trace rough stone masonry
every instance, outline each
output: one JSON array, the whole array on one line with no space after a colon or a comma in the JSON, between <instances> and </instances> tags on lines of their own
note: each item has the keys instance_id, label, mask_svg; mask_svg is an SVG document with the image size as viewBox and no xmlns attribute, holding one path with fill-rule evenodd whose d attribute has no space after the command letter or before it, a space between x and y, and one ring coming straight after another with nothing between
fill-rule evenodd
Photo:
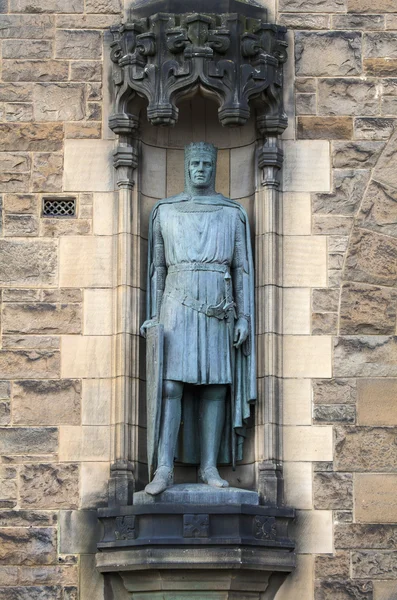
<instances>
[{"instance_id":1,"label":"rough stone masonry","mask_svg":"<svg viewBox=\"0 0 397 600\"><path fill-rule=\"evenodd\" d=\"M275 600L396 600L397 466L397 337L397 169L397 2L386 0L260 0L269 11L269 20L288 26L290 43L285 89L290 124L284 136L285 162L283 187L284 247L284 444L286 503L298 509L296 528L298 567L279 591ZM0 275L1 297L0 397L0 600L105 600L103 582L93 563L99 533L94 509L106 504L111 448L111 388L117 378L111 371L113 316L114 180L110 157L115 143L106 123L110 108L110 63L105 31L123 17L131 3L118 0L0 0L1 77L0 82ZM141 175L140 191L143 220L156 196L163 197L162 180L167 180L167 194L178 188L176 165L185 142L193 141L194 126L186 119L164 144L164 133L146 134L153 161ZM255 140L246 140L238 150L220 144L219 185L227 196L232 185L236 197L249 206L254 184L246 180ZM42 217L43 197L76 198L77 216L67 219ZM134 293L130 330L137 344L142 298L138 283ZM147 236L142 223L142 249Z\"/></svg>"}]
</instances>

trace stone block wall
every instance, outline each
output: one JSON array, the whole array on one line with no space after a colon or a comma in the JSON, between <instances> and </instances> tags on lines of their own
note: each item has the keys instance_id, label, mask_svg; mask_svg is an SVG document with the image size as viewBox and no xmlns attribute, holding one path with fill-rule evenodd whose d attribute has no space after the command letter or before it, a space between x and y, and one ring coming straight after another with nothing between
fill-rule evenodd
<instances>
[{"instance_id":1,"label":"stone block wall","mask_svg":"<svg viewBox=\"0 0 397 600\"><path fill-rule=\"evenodd\" d=\"M397 5L395 0L262 0L271 19L289 27L290 57L286 71L286 100L290 123L284 137L285 162L282 189L284 233L283 285L283 419L286 502L298 509L296 528L299 567L278 592L276 600L395 600L397 596L397 562L394 545L397 523L396 410L396 262L397 138L393 128L397 114ZM105 31L129 10L118 0L0 0L0 36L2 63L0 83L0 248L1 326L0 371L0 600L104 600L103 581L94 568L95 543L100 536L94 509L105 504L112 444L111 401L114 318L115 185L111 157L115 141L106 124L110 110L109 63ZM183 142L204 137L220 146L218 190L240 200L253 215L253 139L248 127L237 141L211 121L216 111L205 114L206 103L195 103L195 120L187 120L170 133L143 126L143 169L139 179L142 249L149 210L156 199L181 190ZM53 219L42 216L43 197L75 197L78 211L75 218ZM143 293L137 284L131 330L136 333L142 314ZM238 485L252 485L251 466L238 473ZM245 464L253 465L253 444ZM197 124L207 117L205 131Z\"/></svg>"}]
</instances>

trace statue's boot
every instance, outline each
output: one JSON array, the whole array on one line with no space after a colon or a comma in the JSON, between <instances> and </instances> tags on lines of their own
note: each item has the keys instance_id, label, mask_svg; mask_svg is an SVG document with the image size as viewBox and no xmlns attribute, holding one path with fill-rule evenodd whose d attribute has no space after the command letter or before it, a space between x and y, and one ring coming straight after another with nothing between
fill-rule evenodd
<instances>
[{"instance_id":1,"label":"statue's boot","mask_svg":"<svg viewBox=\"0 0 397 600\"><path fill-rule=\"evenodd\" d=\"M152 481L145 488L145 492L151 495L157 495L164 491L168 487L172 485L173 481L173 470L166 466L163 466L158 468Z\"/></svg>"},{"instance_id":2,"label":"statue's boot","mask_svg":"<svg viewBox=\"0 0 397 600\"><path fill-rule=\"evenodd\" d=\"M225 406L226 386L220 385L212 385L204 389L201 400L200 438L201 462L199 476L204 483L217 488L224 488L229 486L228 482L220 477L216 464L220 446L225 418Z\"/></svg>"},{"instance_id":3,"label":"statue's boot","mask_svg":"<svg viewBox=\"0 0 397 600\"><path fill-rule=\"evenodd\" d=\"M173 466L176 446L181 419L181 402L183 391L183 385L179 382L165 381L164 386L163 407L161 421L157 468L154 478L145 488L146 493L153 495L157 495L173 484Z\"/></svg>"},{"instance_id":4,"label":"statue's boot","mask_svg":"<svg viewBox=\"0 0 397 600\"><path fill-rule=\"evenodd\" d=\"M218 471L216 467L208 467L204 469L200 469L199 474L200 477L203 482L204 483L217 488L224 488L229 487L229 483L225 480L221 478Z\"/></svg>"}]
</instances>

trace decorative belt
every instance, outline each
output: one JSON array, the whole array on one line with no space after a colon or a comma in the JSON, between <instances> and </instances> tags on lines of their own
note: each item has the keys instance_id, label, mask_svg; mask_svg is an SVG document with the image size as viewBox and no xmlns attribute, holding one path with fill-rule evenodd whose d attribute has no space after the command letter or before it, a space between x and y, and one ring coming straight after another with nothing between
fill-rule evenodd
<instances>
[{"instance_id":1,"label":"decorative belt","mask_svg":"<svg viewBox=\"0 0 397 600\"><path fill-rule=\"evenodd\" d=\"M229 273L229 266L219 263L213 263L191 262L188 263L182 263L168 266L168 274L171 274L183 271L210 271L219 272L224 274Z\"/></svg>"},{"instance_id":2,"label":"decorative belt","mask_svg":"<svg viewBox=\"0 0 397 600\"><path fill-rule=\"evenodd\" d=\"M175 295L171 292L165 292L164 295L182 304L182 305L192 309L209 317L213 317L219 320L227 319L232 311L234 316L234 302L227 302L224 297L218 305L212 305L201 302L191 297L180 290L175 290Z\"/></svg>"}]
</instances>

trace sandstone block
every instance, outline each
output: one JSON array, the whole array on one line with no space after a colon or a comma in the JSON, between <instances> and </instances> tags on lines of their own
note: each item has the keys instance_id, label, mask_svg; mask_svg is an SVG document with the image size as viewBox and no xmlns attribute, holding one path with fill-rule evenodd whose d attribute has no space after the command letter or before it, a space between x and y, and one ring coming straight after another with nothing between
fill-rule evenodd
<instances>
[{"instance_id":1,"label":"sandstone block","mask_svg":"<svg viewBox=\"0 0 397 600\"><path fill-rule=\"evenodd\" d=\"M12 428L1 428L0 450L2 454L12 455L24 453L28 455L38 453L54 453L57 449L57 429L46 427L27 428L21 427L16 427Z\"/></svg>"},{"instance_id":2,"label":"sandstone block","mask_svg":"<svg viewBox=\"0 0 397 600\"><path fill-rule=\"evenodd\" d=\"M373 14L369 15L363 14L348 14L346 15L333 15L332 21L333 29L340 30L381 30L385 28L385 18L383 15Z\"/></svg>"},{"instance_id":3,"label":"sandstone block","mask_svg":"<svg viewBox=\"0 0 397 600\"><path fill-rule=\"evenodd\" d=\"M296 96L296 115L315 115L317 111L317 98L316 94L301 94L299 92Z\"/></svg>"},{"instance_id":4,"label":"sandstone block","mask_svg":"<svg viewBox=\"0 0 397 600\"><path fill-rule=\"evenodd\" d=\"M391 551L382 551L364 550L366 551L354 552L352 554L352 569L353 577L358 578L360 577L368 579L372 578L387 579L397 579L397 554L395 550Z\"/></svg>"},{"instance_id":5,"label":"sandstone block","mask_svg":"<svg viewBox=\"0 0 397 600\"><path fill-rule=\"evenodd\" d=\"M385 146L383 142L359 141L352 141L350 142L334 142L332 156L333 162L333 166L337 168L363 168L367 169L375 166L381 152Z\"/></svg>"},{"instance_id":6,"label":"sandstone block","mask_svg":"<svg viewBox=\"0 0 397 600\"><path fill-rule=\"evenodd\" d=\"M350 524L340 523L336 524L335 529L335 544L337 548L352 549L364 548L369 549L393 549L395 542L394 542L397 531L397 527L394 525L375 524L375 520L372 524L348 523ZM366 478L372 476L366 475L356 475L355 488L357 485L357 478ZM382 475L381 478L391 477Z\"/></svg>"},{"instance_id":7,"label":"sandstone block","mask_svg":"<svg viewBox=\"0 0 397 600\"><path fill-rule=\"evenodd\" d=\"M60 349L60 338L56 336L38 336L26 335L27 336L14 335L6 336L3 336L3 349L36 349L41 350Z\"/></svg>"},{"instance_id":8,"label":"sandstone block","mask_svg":"<svg viewBox=\"0 0 397 600\"><path fill-rule=\"evenodd\" d=\"M302 192L329 191L330 187L330 166L329 143L325 141L310 142L306 141L286 141L284 144L284 151L283 184L283 192ZM313 170L313 164L314 160L319 167Z\"/></svg>"},{"instance_id":9,"label":"sandstone block","mask_svg":"<svg viewBox=\"0 0 397 600\"><path fill-rule=\"evenodd\" d=\"M317 472L314 477L314 507L317 509L350 509L353 505L353 476L349 473L323 473Z\"/></svg>"},{"instance_id":10,"label":"sandstone block","mask_svg":"<svg viewBox=\"0 0 397 600\"><path fill-rule=\"evenodd\" d=\"M285 501L287 506L293 506L298 509L313 509L313 504L312 465L308 462L296 463L290 463L286 462L284 465Z\"/></svg>"},{"instance_id":11,"label":"sandstone block","mask_svg":"<svg viewBox=\"0 0 397 600\"><path fill-rule=\"evenodd\" d=\"M85 112L84 84L74 83L69 83L65 84L59 83L50 83L46 84L39 84L34 87L34 110L35 120L40 121L77 121L84 118Z\"/></svg>"},{"instance_id":12,"label":"sandstone block","mask_svg":"<svg viewBox=\"0 0 397 600\"><path fill-rule=\"evenodd\" d=\"M80 592L82 599L86 596L91 598L91 600L103 600L104 596L104 577L96 568L94 555L81 555L80 560Z\"/></svg>"},{"instance_id":13,"label":"sandstone block","mask_svg":"<svg viewBox=\"0 0 397 600\"><path fill-rule=\"evenodd\" d=\"M310 334L311 331L310 326L311 317L310 312L310 288L285 288L283 295L283 334Z\"/></svg>"},{"instance_id":14,"label":"sandstone block","mask_svg":"<svg viewBox=\"0 0 397 600\"><path fill-rule=\"evenodd\" d=\"M32 176L32 183L33 191L38 192L58 192L62 191L62 178L63 156L62 154L49 153L36 153L34 157Z\"/></svg>"},{"instance_id":15,"label":"sandstone block","mask_svg":"<svg viewBox=\"0 0 397 600\"><path fill-rule=\"evenodd\" d=\"M65 123L65 135L66 139L101 139L102 124L93 122L85 123L83 122Z\"/></svg>"},{"instance_id":16,"label":"sandstone block","mask_svg":"<svg viewBox=\"0 0 397 600\"><path fill-rule=\"evenodd\" d=\"M386 30L396 30L397 28L397 14L387 14L385 15L386 23Z\"/></svg>"},{"instance_id":17,"label":"sandstone block","mask_svg":"<svg viewBox=\"0 0 397 600\"><path fill-rule=\"evenodd\" d=\"M21 377L32 378L36 377L40 378L44 377L53 378L59 377L60 367L60 361L59 352L43 351L0 351L0 376L3 378L13 379Z\"/></svg>"},{"instance_id":18,"label":"sandstone block","mask_svg":"<svg viewBox=\"0 0 397 600\"><path fill-rule=\"evenodd\" d=\"M309 193L291 193L285 192L283 195L283 227L284 235L311 235L311 199Z\"/></svg>"},{"instance_id":19,"label":"sandstone block","mask_svg":"<svg viewBox=\"0 0 397 600\"><path fill-rule=\"evenodd\" d=\"M347 580L337 580L327 581L317 580L315 583L315 597L319 600L346 600L353 598L356 600L372 600L373 596L373 586L372 582L366 581L346 579Z\"/></svg>"},{"instance_id":20,"label":"sandstone block","mask_svg":"<svg viewBox=\"0 0 397 600\"><path fill-rule=\"evenodd\" d=\"M30 154L21 152L20 153L12 152L4 152L0 154L0 168L2 172L14 173L21 172L25 173L30 171L31 167L31 163Z\"/></svg>"},{"instance_id":21,"label":"sandstone block","mask_svg":"<svg viewBox=\"0 0 397 600\"><path fill-rule=\"evenodd\" d=\"M357 405L358 423L361 425L375 426L379 425L390 426L397 425L397 408L395 400L397 392L397 379L359 379L357 385L358 400Z\"/></svg>"},{"instance_id":22,"label":"sandstone block","mask_svg":"<svg viewBox=\"0 0 397 600\"><path fill-rule=\"evenodd\" d=\"M397 501L395 492L397 481L397 475L389 474L384 474L380 475L376 474L357 474L355 477L355 485L354 496L356 520L359 522L370 523L397 523ZM375 547L393 547L393 535L392 535L388 545L379 545ZM365 548L372 547L366 543ZM394 528L394 535L397 531L397 528Z\"/></svg>"},{"instance_id":23,"label":"sandstone block","mask_svg":"<svg viewBox=\"0 0 397 600\"><path fill-rule=\"evenodd\" d=\"M19 103L15 103L11 104L5 104L5 120L9 122L28 122L33 120L33 105L29 104Z\"/></svg>"},{"instance_id":24,"label":"sandstone block","mask_svg":"<svg viewBox=\"0 0 397 600\"><path fill-rule=\"evenodd\" d=\"M78 583L78 567L73 565L63 564L58 566L32 567L20 567L18 583L27 586L43 584L74 585Z\"/></svg>"},{"instance_id":25,"label":"sandstone block","mask_svg":"<svg viewBox=\"0 0 397 600\"><path fill-rule=\"evenodd\" d=\"M72 508L77 508L79 500L79 467L75 464L33 464L23 466L20 475L20 506L27 508L32 507L45 509Z\"/></svg>"},{"instance_id":26,"label":"sandstone block","mask_svg":"<svg viewBox=\"0 0 397 600\"><path fill-rule=\"evenodd\" d=\"M329 313L313 313L312 318L312 322L311 329L313 335L337 335L338 316L337 314Z\"/></svg>"},{"instance_id":27,"label":"sandstone block","mask_svg":"<svg viewBox=\"0 0 397 600\"><path fill-rule=\"evenodd\" d=\"M38 235L39 223L37 217L34 215L4 215L4 235L7 237L23 237L36 236Z\"/></svg>"},{"instance_id":28,"label":"sandstone block","mask_svg":"<svg viewBox=\"0 0 397 600\"><path fill-rule=\"evenodd\" d=\"M11 421L11 406L9 401L4 400L0 400L0 425L2 426L9 425Z\"/></svg>"},{"instance_id":29,"label":"sandstone block","mask_svg":"<svg viewBox=\"0 0 397 600\"><path fill-rule=\"evenodd\" d=\"M336 339L334 369L336 376L373 376L380 377L395 376L397 372L395 363L397 350L396 342L393 337L381 336L348 336Z\"/></svg>"},{"instance_id":30,"label":"sandstone block","mask_svg":"<svg viewBox=\"0 0 397 600\"><path fill-rule=\"evenodd\" d=\"M394 123L394 119L380 118L356 118L354 121L354 137L357 139L369 139L367 140L382 139L387 140L393 131Z\"/></svg>"},{"instance_id":31,"label":"sandstone block","mask_svg":"<svg viewBox=\"0 0 397 600\"><path fill-rule=\"evenodd\" d=\"M54 564L57 558L56 537L56 528L33 528L35 527L24 528L8 527L10 528L0 529L0 564L5 565L9 564L14 565L35 565Z\"/></svg>"},{"instance_id":32,"label":"sandstone block","mask_svg":"<svg viewBox=\"0 0 397 600\"><path fill-rule=\"evenodd\" d=\"M28 83L0 83L0 102L28 102L32 100L32 84Z\"/></svg>"},{"instance_id":33,"label":"sandstone block","mask_svg":"<svg viewBox=\"0 0 397 600\"><path fill-rule=\"evenodd\" d=\"M329 404L327 405L319 405L314 407L313 416L314 423L355 423L356 411L354 406L351 405Z\"/></svg>"},{"instance_id":34,"label":"sandstone block","mask_svg":"<svg viewBox=\"0 0 397 600\"><path fill-rule=\"evenodd\" d=\"M103 192L114 191L114 176L113 157L114 143L110 140L80 140L70 139L65 141L64 191L76 191ZM164 195L158 197L165 197Z\"/></svg>"},{"instance_id":35,"label":"sandstone block","mask_svg":"<svg viewBox=\"0 0 397 600\"><path fill-rule=\"evenodd\" d=\"M323 461L332 460L333 456L332 449L332 427L324 426L285 426L283 431L284 449L284 457L286 461L296 462L319 461Z\"/></svg>"},{"instance_id":36,"label":"sandstone block","mask_svg":"<svg viewBox=\"0 0 397 600\"><path fill-rule=\"evenodd\" d=\"M112 310L113 302L113 290L109 289L91 289L84 292L84 335L112 335L113 331L113 314Z\"/></svg>"},{"instance_id":37,"label":"sandstone block","mask_svg":"<svg viewBox=\"0 0 397 600\"><path fill-rule=\"evenodd\" d=\"M392 187L373 180L368 188L359 213L357 217L357 223L360 228L373 230L393 237L397 237L397 228L395 224L395 220L397 216L396 208L397 194L396 190Z\"/></svg>"},{"instance_id":38,"label":"sandstone block","mask_svg":"<svg viewBox=\"0 0 397 600\"><path fill-rule=\"evenodd\" d=\"M77 61L71 63L71 81L81 81L86 82L90 81L101 82L102 80L102 63L99 61Z\"/></svg>"},{"instance_id":39,"label":"sandstone block","mask_svg":"<svg viewBox=\"0 0 397 600\"><path fill-rule=\"evenodd\" d=\"M313 220L313 234L318 235L349 235L353 224L353 218L349 217L337 216L332 216L314 215Z\"/></svg>"},{"instance_id":40,"label":"sandstone block","mask_svg":"<svg viewBox=\"0 0 397 600\"><path fill-rule=\"evenodd\" d=\"M302 117L298 117L298 128L297 133L299 139L326 139L330 140L337 139L351 139L353 135L353 123L351 118L346 116L342 117L329 117L325 116L321 117L313 116L306 116Z\"/></svg>"},{"instance_id":41,"label":"sandstone block","mask_svg":"<svg viewBox=\"0 0 397 600\"><path fill-rule=\"evenodd\" d=\"M63 379L61 380L45 381L41 380L37 381L32 380L22 381L18 381L14 383L13 403L14 417L14 424L21 425L76 425L80 424L81 381L76 380Z\"/></svg>"},{"instance_id":42,"label":"sandstone block","mask_svg":"<svg viewBox=\"0 0 397 600\"><path fill-rule=\"evenodd\" d=\"M7 381L0 381L0 397L3 399L7 399L11 397L11 386L9 382Z\"/></svg>"},{"instance_id":43,"label":"sandstone block","mask_svg":"<svg viewBox=\"0 0 397 600\"><path fill-rule=\"evenodd\" d=\"M332 556L315 556L315 577L329 580L332 579L348 579L350 571L350 557L348 552L338 551Z\"/></svg>"},{"instance_id":44,"label":"sandstone block","mask_svg":"<svg viewBox=\"0 0 397 600\"><path fill-rule=\"evenodd\" d=\"M62 341L62 358L61 367L62 377L106 378L111 376L111 336L84 336L76 338L75 336L63 336Z\"/></svg>"},{"instance_id":45,"label":"sandstone block","mask_svg":"<svg viewBox=\"0 0 397 600\"><path fill-rule=\"evenodd\" d=\"M96 550L96 545L100 540L102 536L102 532L100 524L97 518L97 512L94 510L83 510L75 511L61 510L59 520L59 551L63 554L95 554Z\"/></svg>"},{"instance_id":46,"label":"sandstone block","mask_svg":"<svg viewBox=\"0 0 397 600\"><path fill-rule=\"evenodd\" d=\"M86 509L93 508L97 508L101 506L107 506L108 500L108 482L110 474L110 467L108 463L104 462L86 462L81 464L81 507Z\"/></svg>"},{"instance_id":47,"label":"sandstone block","mask_svg":"<svg viewBox=\"0 0 397 600\"><path fill-rule=\"evenodd\" d=\"M287 577L275 597L275 600L291 600L295 597L300 597L312 600L313 578L313 557L308 555L298 554L296 568L292 574L291 572L291 577Z\"/></svg>"},{"instance_id":48,"label":"sandstone block","mask_svg":"<svg viewBox=\"0 0 397 600\"><path fill-rule=\"evenodd\" d=\"M92 229L90 220L86 219L56 219L46 218L41 221L41 235L45 237L53 237L55 238L63 236L73 236L90 234Z\"/></svg>"},{"instance_id":49,"label":"sandstone block","mask_svg":"<svg viewBox=\"0 0 397 600\"><path fill-rule=\"evenodd\" d=\"M51 151L62 150L63 128L62 124L45 123L0 123L0 151L26 151L30 152Z\"/></svg>"},{"instance_id":50,"label":"sandstone block","mask_svg":"<svg viewBox=\"0 0 397 600\"><path fill-rule=\"evenodd\" d=\"M376 58L374 59L366 59L363 61L364 69L366 76L377 77L392 77L395 75L397 66L397 59L383 58Z\"/></svg>"},{"instance_id":51,"label":"sandstone block","mask_svg":"<svg viewBox=\"0 0 397 600\"><path fill-rule=\"evenodd\" d=\"M66 61L44 60L22 60L5 60L3 63L3 80L13 82L24 81L28 82L53 81L66 81L68 78L68 64Z\"/></svg>"},{"instance_id":52,"label":"sandstone block","mask_svg":"<svg viewBox=\"0 0 397 600\"><path fill-rule=\"evenodd\" d=\"M55 39L56 41L56 58L79 59L94 59L98 60L102 55L102 39L101 32L92 30L57 30Z\"/></svg>"},{"instance_id":53,"label":"sandstone block","mask_svg":"<svg viewBox=\"0 0 397 600\"><path fill-rule=\"evenodd\" d=\"M389 581L385 580L381 581L374 581L373 584L374 596L374 600L394 600L396 586L395 581L391 580Z\"/></svg>"},{"instance_id":54,"label":"sandstone block","mask_svg":"<svg viewBox=\"0 0 397 600\"><path fill-rule=\"evenodd\" d=\"M110 423L111 400L112 394L112 381L109 379L84 379L82 383L83 384L82 403L82 425L109 425Z\"/></svg>"},{"instance_id":55,"label":"sandstone block","mask_svg":"<svg viewBox=\"0 0 397 600\"><path fill-rule=\"evenodd\" d=\"M397 154L397 132L392 135L378 162L374 171L374 178L383 183L388 184L394 187L397 187L397 177L396 170L392 168L394 167Z\"/></svg>"},{"instance_id":56,"label":"sandstone block","mask_svg":"<svg viewBox=\"0 0 397 600\"><path fill-rule=\"evenodd\" d=\"M18 586L8 587L4 588L0 587L0 600L77 600L73 598L63 595L63 588L59 586L48 586L40 585L38 586L32 586L26 587ZM68 588L64 588L65 593Z\"/></svg>"},{"instance_id":57,"label":"sandstone block","mask_svg":"<svg viewBox=\"0 0 397 600\"><path fill-rule=\"evenodd\" d=\"M295 58L296 74L299 76L323 76L327 77L356 75L361 72L361 34L353 31L345 32L332 31L334 32L297 32L295 35Z\"/></svg>"},{"instance_id":58,"label":"sandstone block","mask_svg":"<svg viewBox=\"0 0 397 600\"><path fill-rule=\"evenodd\" d=\"M13 59L24 58L28 55L30 59L40 59L51 58L52 54L52 45L50 41L46 40L24 40L23 45L20 40L9 39L3 42L3 59Z\"/></svg>"},{"instance_id":59,"label":"sandstone block","mask_svg":"<svg viewBox=\"0 0 397 600\"><path fill-rule=\"evenodd\" d=\"M17 582L18 578L18 567L8 566L0 566L0 580L2 584L2 586L11 586Z\"/></svg>"},{"instance_id":60,"label":"sandstone block","mask_svg":"<svg viewBox=\"0 0 397 600\"><path fill-rule=\"evenodd\" d=\"M311 14L301 14L285 13L280 15L278 21L280 24L285 26L289 29L319 30L324 29L329 29L330 25L330 19L329 15Z\"/></svg>"},{"instance_id":61,"label":"sandstone block","mask_svg":"<svg viewBox=\"0 0 397 600\"><path fill-rule=\"evenodd\" d=\"M397 59L397 34L390 32L373 32L364 34L364 58L369 59L380 58Z\"/></svg>"},{"instance_id":62,"label":"sandstone block","mask_svg":"<svg viewBox=\"0 0 397 600\"><path fill-rule=\"evenodd\" d=\"M3 294L3 301L6 302L12 301L13 302L26 301L28 302L33 301L39 301L41 298L41 290L27 289L4 289Z\"/></svg>"},{"instance_id":63,"label":"sandstone block","mask_svg":"<svg viewBox=\"0 0 397 600\"><path fill-rule=\"evenodd\" d=\"M339 471L351 471L355 472L368 471L372 471L386 473L394 471L397 454L397 447L394 442L397 432L396 428L387 427L383 428L352 426L340 427L336 429L335 459L335 468Z\"/></svg>"},{"instance_id":64,"label":"sandstone block","mask_svg":"<svg viewBox=\"0 0 397 600\"><path fill-rule=\"evenodd\" d=\"M0 31L0 38L33 39L51 39L54 34L54 17L45 15L20 15L13 14L2 16L2 23Z\"/></svg>"},{"instance_id":65,"label":"sandstone block","mask_svg":"<svg viewBox=\"0 0 397 600\"><path fill-rule=\"evenodd\" d=\"M297 545L296 549L298 553L309 554L327 554L333 552L332 533L332 511L320 510L322 511L311 510L297 511L296 523L294 527Z\"/></svg>"},{"instance_id":66,"label":"sandstone block","mask_svg":"<svg viewBox=\"0 0 397 600\"><path fill-rule=\"evenodd\" d=\"M111 235L114 233L115 207L116 206L115 199L115 195L111 192L107 193L95 193L93 199L93 229L95 235Z\"/></svg>"},{"instance_id":67,"label":"sandstone block","mask_svg":"<svg viewBox=\"0 0 397 600\"><path fill-rule=\"evenodd\" d=\"M309 12L311 13L316 12L325 13L329 12L332 13L345 12L346 4L345 0L280 0L279 11L296 12Z\"/></svg>"},{"instance_id":68,"label":"sandstone block","mask_svg":"<svg viewBox=\"0 0 397 600\"><path fill-rule=\"evenodd\" d=\"M374 13L374 4L369 0L348 0L348 12L365 13ZM393 0L377 0L376 8L376 12L381 13L395 12L396 8Z\"/></svg>"},{"instance_id":69,"label":"sandstone block","mask_svg":"<svg viewBox=\"0 0 397 600\"><path fill-rule=\"evenodd\" d=\"M379 95L377 89L376 82L372 80L364 81L356 79L337 78L339 79L323 79L319 80L318 89L318 108L319 114L328 115L343 115L374 116L379 114Z\"/></svg>"},{"instance_id":70,"label":"sandstone block","mask_svg":"<svg viewBox=\"0 0 397 600\"><path fill-rule=\"evenodd\" d=\"M17 173L0 173L0 192L21 192L29 188L30 176L29 174Z\"/></svg>"},{"instance_id":71,"label":"sandstone block","mask_svg":"<svg viewBox=\"0 0 397 600\"><path fill-rule=\"evenodd\" d=\"M295 91L298 93L313 94L317 94L317 80L313 78L296 77L295 82Z\"/></svg>"},{"instance_id":72,"label":"sandstone block","mask_svg":"<svg viewBox=\"0 0 397 600\"><path fill-rule=\"evenodd\" d=\"M18 494L15 480L0 480L0 508L12 508L17 505L18 499Z\"/></svg>"},{"instance_id":73,"label":"sandstone block","mask_svg":"<svg viewBox=\"0 0 397 600\"><path fill-rule=\"evenodd\" d=\"M86 0L86 13L113 13L117 14L122 12L122 6L120 0Z\"/></svg>"},{"instance_id":74,"label":"sandstone block","mask_svg":"<svg viewBox=\"0 0 397 600\"><path fill-rule=\"evenodd\" d=\"M335 290L324 288L322 289L314 289L312 293L312 306L314 311L319 312L335 312L338 310L339 302L339 290Z\"/></svg>"},{"instance_id":75,"label":"sandstone block","mask_svg":"<svg viewBox=\"0 0 397 600\"><path fill-rule=\"evenodd\" d=\"M82 237L70 237L60 238L60 282L62 287L95 287L100 288L111 287L112 283L112 239L110 236Z\"/></svg>"},{"instance_id":76,"label":"sandstone block","mask_svg":"<svg viewBox=\"0 0 397 600\"><path fill-rule=\"evenodd\" d=\"M285 238L284 269L284 285L291 287L303 287L326 286L326 276L327 260L325 239L320 236L290 236Z\"/></svg>"},{"instance_id":77,"label":"sandstone block","mask_svg":"<svg viewBox=\"0 0 397 600\"><path fill-rule=\"evenodd\" d=\"M397 114L397 98L395 97L384 96L382 100L382 106L381 111L382 115L395 117Z\"/></svg>"},{"instance_id":78,"label":"sandstone block","mask_svg":"<svg viewBox=\"0 0 397 600\"><path fill-rule=\"evenodd\" d=\"M391 286L395 286L397 282L397 239L375 233L371 231L361 230L354 230L352 236L349 247L345 265L345 279L360 282L376 285Z\"/></svg>"},{"instance_id":79,"label":"sandstone block","mask_svg":"<svg viewBox=\"0 0 397 600\"><path fill-rule=\"evenodd\" d=\"M57 278L57 249L54 242L34 241L22 241L0 240L0 253L8 259L0 264L0 285L8 287L22 285L55 285Z\"/></svg>"},{"instance_id":80,"label":"sandstone block","mask_svg":"<svg viewBox=\"0 0 397 600\"><path fill-rule=\"evenodd\" d=\"M15 13L23 12L32 13L80 13L84 12L84 0L10 0L10 12Z\"/></svg>"},{"instance_id":81,"label":"sandstone block","mask_svg":"<svg viewBox=\"0 0 397 600\"><path fill-rule=\"evenodd\" d=\"M354 335L355 334L378 334L382 335L393 334L396 329L397 290L390 289L361 284L350 283L344 285L342 289L340 315L340 334Z\"/></svg>"},{"instance_id":82,"label":"sandstone block","mask_svg":"<svg viewBox=\"0 0 397 600\"><path fill-rule=\"evenodd\" d=\"M76 15L70 14L72 15L61 15L57 16L57 27L63 29L101 29L103 30L108 28L115 23L115 17L111 14L92 14Z\"/></svg>"},{"instance_id":83,"label":"sandstone block","mask_svg":"<svg viewBox=\"0 0 397 600\"><path fill-rule=\"evenodd\" d=\"M1 527L52 527L57 525L57 513L52 511L17 510L0 510L0 523Z\"/></svg>"}]
</instances>

